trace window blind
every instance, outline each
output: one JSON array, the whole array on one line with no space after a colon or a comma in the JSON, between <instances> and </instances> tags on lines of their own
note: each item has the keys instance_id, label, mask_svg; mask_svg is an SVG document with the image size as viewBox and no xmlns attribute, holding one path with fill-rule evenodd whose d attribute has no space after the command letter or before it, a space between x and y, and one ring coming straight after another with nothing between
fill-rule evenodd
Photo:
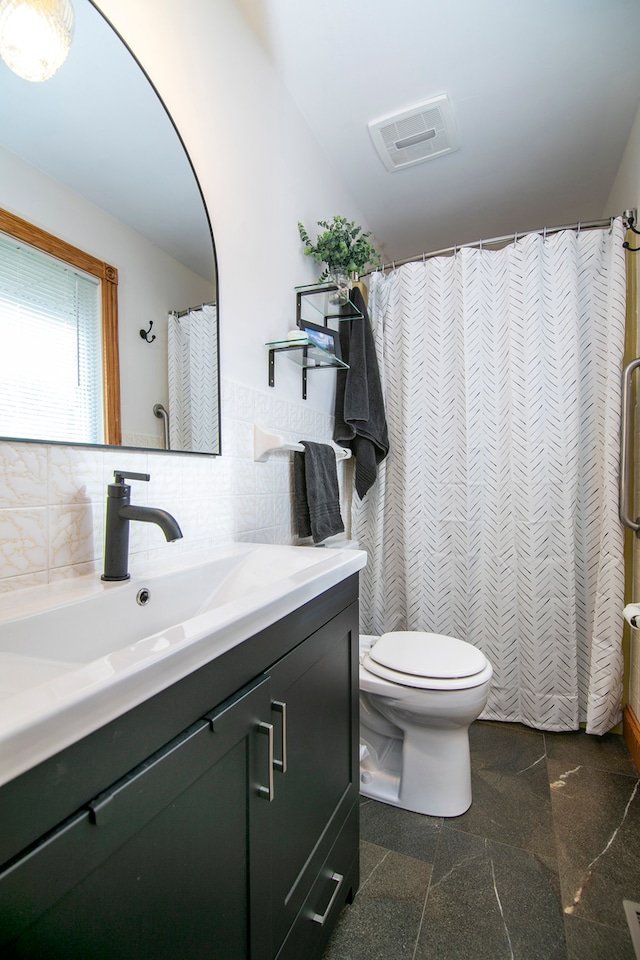
<instances>
[{"instance_id":1,"label":"window blind","mask_svg":"<svg viewBox=\"0 0 640 960\"><path fill-rule=\"evenodd\" d=\"M104 435L100 280L5 234L0 234L0 435L30 439L55 438L63 442L104 443Z\"/></svg>"}]
</instances>

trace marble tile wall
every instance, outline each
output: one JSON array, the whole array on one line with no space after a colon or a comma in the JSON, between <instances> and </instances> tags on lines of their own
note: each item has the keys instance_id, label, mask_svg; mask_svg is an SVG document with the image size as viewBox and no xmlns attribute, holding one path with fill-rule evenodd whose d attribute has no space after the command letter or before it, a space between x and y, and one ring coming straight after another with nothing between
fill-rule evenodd
<instances>
[{"instance_id":1,"label":"marble tile wall","mask_svg":"<svg viewBox=\"0 0 640 960\"><path fill-rule=\"evenodd\" d=\"M151 474L150 483L132 481L132 502L164 507L177 518L185 539L169 545L155 524L132 523L130 549L132 561L197 549L230 540L288 543L295 542L292 489L292 454L282 453L261 464L253 461L253 423L293 441L300 439L330 441L333 417L310 408L307 403L285 401L230 380L223 381L222 457L211 457L0 441L0 592L102 570L106 487L116 468ZM348 509L344 493L344 465L339 465L345 525Z\"/></svg>"}]
</instances>

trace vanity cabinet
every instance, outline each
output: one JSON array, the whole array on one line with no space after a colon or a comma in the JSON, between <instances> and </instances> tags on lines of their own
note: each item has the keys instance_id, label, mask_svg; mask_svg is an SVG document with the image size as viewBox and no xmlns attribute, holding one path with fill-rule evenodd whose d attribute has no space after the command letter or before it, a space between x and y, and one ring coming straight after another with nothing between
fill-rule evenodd
<instances>
[{"instance_id":1,"label":"vanity cabinet","mask_svg":"<svg viewBox=\"0 0 640 960\"><path fill-rule=\"evenodd\" d=\"M309 960L320 955L342 904L353 896L358 882L357 648L358 644L357 579L356 575L127 714L0 789L0 821L5 853L17 846L0 871L0 943L3 957L57 960L139 960L143 958L239 960ZM140 760L131 764L149 743L177 725L180 729ZM95 793L95 786L130 757L129 768ZM88 794L82 803L74 803L82 789ZM15 825L17 840L5 834Z\"/></svg>"}]
</instances>

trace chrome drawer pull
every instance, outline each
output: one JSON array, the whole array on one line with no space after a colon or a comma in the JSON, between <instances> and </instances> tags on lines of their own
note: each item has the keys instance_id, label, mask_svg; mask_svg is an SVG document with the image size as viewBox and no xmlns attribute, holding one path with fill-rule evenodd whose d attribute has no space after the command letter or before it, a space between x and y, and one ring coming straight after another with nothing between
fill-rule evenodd
<instances>
[{"instance_id":1,"label":"chrome drawer pull","mask_svg":"<svg viewBox=\"0 0 640 960\"><path fill-rule=\"evenodd\" d=\"M273 751L273 724L262 721L257 724L258 732L265 734L268 738L268 787L258 785L257 792L259 796L271 802L274 798L273 761L274 752Z\"/></svg>"},{"instance_id":2,"label":"chrome drawer pull","mask_svg":"<svg viewBox=\"0 0 640 960\"><path fill-rule=\"evenodd\" d=\"M280 772L285 773L287 769L287 707L286 702L276 701L272 701L271 705L273 711L280 713L282 718L281 723L281 760L274 759L274 768Z\"/></svg>"},{"instance_id":3,"label":"chrome drawer pull","mask_svg":"<svg viewBox=\"0 0 640 960\"><path fill-rule=\"evenodd\" d=\"M322 926L324 925L329 915L339 893L344 877L344 876L334 872L327 878L336 883L336 886L331 897L324 913L324 914L315 913L311 915L311 920Z\"/></svg>"}]
</instances>

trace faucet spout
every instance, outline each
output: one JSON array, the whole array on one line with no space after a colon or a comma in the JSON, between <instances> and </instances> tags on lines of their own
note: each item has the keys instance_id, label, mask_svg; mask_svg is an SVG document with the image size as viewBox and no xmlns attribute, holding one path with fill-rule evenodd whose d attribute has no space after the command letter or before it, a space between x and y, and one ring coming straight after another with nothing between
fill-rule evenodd
<instances>
[{"instance_id":1,"label":"faucet spout","mask_svg":"<svg viewBox=\"0 0 640 960\"><path fill-rule=\"evenodd\" d=\"M133 520L156 523L161 528L168 542L172 542L180 539L184 536L176 520L168 511L158 508L139 506L130 504L121 506L119 512L119 517L123 520Z\"/></svg>"},{"instance_id":2,"label":"faucet spout","mask_svg":"<svg viewBox=\"0 0 640 960\"><path fill-rule=\"evenodd\" d=\"M120 471L115 471L115 483L108 485L104 572L101 579L107 581L122 581L131 578L128 569L129 537L130 520L149 522L159 525L168 541L174 541L183 537L182 532L175 518L164 509L132 505L130 501L130 486L123 481L127 479L150 480L149 474L125 474Z\"/></svg>"}]
</instances>

